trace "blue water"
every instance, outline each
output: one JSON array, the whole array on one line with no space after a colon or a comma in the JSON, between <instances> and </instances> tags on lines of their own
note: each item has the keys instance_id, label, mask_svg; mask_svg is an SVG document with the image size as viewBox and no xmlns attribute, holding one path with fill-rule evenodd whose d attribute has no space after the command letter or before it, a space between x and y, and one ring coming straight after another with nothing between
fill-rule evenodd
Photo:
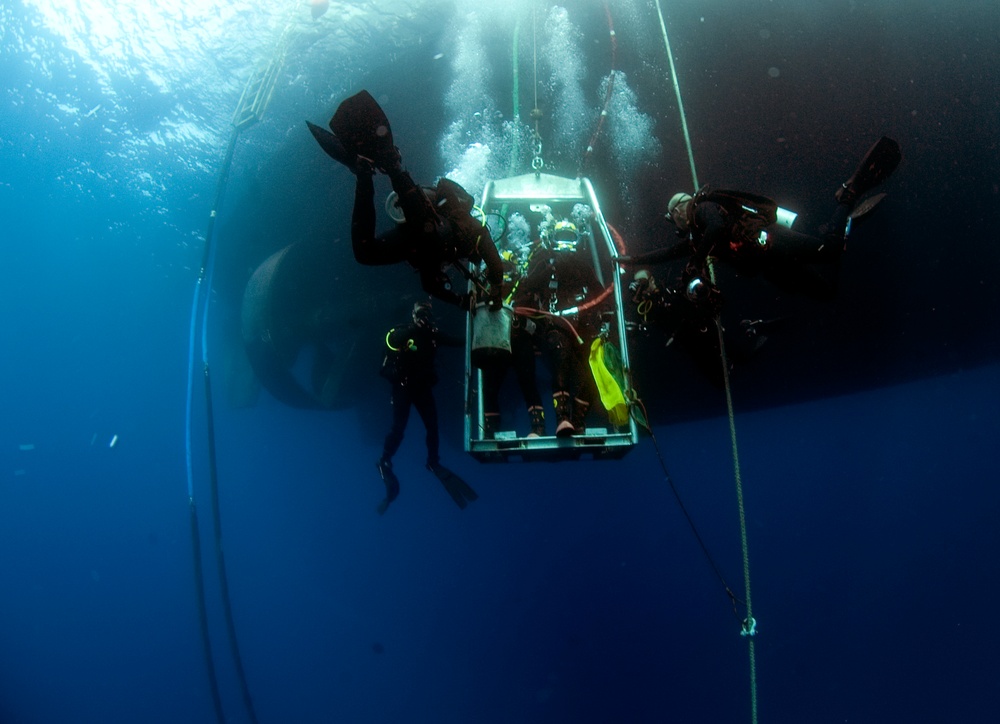
<instances>
[{"instance_id":1,"label":"blue water","mask_svg":"<svg viewBox=\"0 0 1000 724\"><path fill-rule=\"evenodd\" d=\"M422 88L403 72L384 79L390 47L426 70L453 50L480 75L489 66L450 35L464 19L412 2L413 14L350 14L338 4L307 28L317 39L290 59L267 117L241 139L218 229L220 266L209 312L222 533L233 614L250 694L260 722L749 722L749 652L731 603L678 508L650 438L621 461L480 466L461 452L460 396L447 373L440 384L444 462L473 484L481 498L461 513L423 467L422 430L415 418L396 460L403 492L384 517L374 511L384 491L373 466L388 422L387 390L372 368L355 405L332 413L291 409L262 393L254 407L233 407L224 392L241 287L253 267L292 238L326 233L330 214L343 226L350 183L303 137L302 117L321 122L352 88L380 83L410 166L425 178L460 165L448 130L450 74L443 71ZM832 339L819 353L882 332L868 354L834 359L796 348L798 391L815 363L824 393L769 407L760 399L788 397L778 378L735 377L734 397L748 535L760 722L980 722L996 718L1000 639L995 620L1000 504L995 468L1000 416L995 310L996 100L980 92L996 72L998 12L977 2L946 12L923 7L905 24L879 4L829 17L785 3L746 31L691 3L675 7L675 52L689 60L690 111L717 141L695 134L707 175L715 157L730 153L732 182L793 189L804 205L850 165L872 135L893 130L908 156L884 215L885 238L862 261L898 261L876 286L853 262L840 305L817 311ZM5 344L0 369L0 723L216 722L199 627L184 453L189 313L230 112L245 78L270 49L286 15L237 3L206 10L191 2L158 43L154 8L110 13L134 40L119 47L98 29L110 5L80 1L64 14L90 18L89 32L61 30L47 5L5 6L0 127L0 207L7 272L0 294ZM641 146L656 159L629 177L606 158L594 177L641 245L639 210L661 204L662 185L625 182L686 172L670 87L653 85L648 64L663 64L656 14L643 3L612 4L621 46L619 65L634 81L638 108L617 106L632 121L614 136L624 159ZM738 510L722 393L706 388L696 415L659 412L655 433L667 469L728 585L744 596ZM200 521L211 642L225 722L249 722L228 647L215 559L200 373L193 410L194 499ZM837 28L858 25L859 14L878 30L860 36L868 53L890 46L927 62L880 64L871 97L848 68L819 89L797 76L848 44ZM733 99L733 80L711 72L718 66L779 68L783 85L739 101L742 123L770 139L787 132L788 153L757 155L720 98ZM569 26L549 27L552 38L575 26L587 51L607 34L603 11L567 2ZM937 192L966 202L957 235L940 234L930 210ZM853 98L850 114L805 116L798 98L811 91L824 103ZM838 322L859 297L873 326L854 338ZM599 105L597 67L581 82L589 114ZM783 39L782 51L742 51L747 39ZM567 131L551 159L570 163L574 136ZM245 228L283 229L282 238L245 240ZM965 159L947 178L936 173L957 148ZM627 133L656 118L654 141ZM505 63L502 38L490 37L483 47ZM958 267L962 284L928 285ZM255 207L263 188L282 204ZM961 268L947 256L964 241ZM940 42L921 46L921 29Z\"/></svg>"}]
</instances>

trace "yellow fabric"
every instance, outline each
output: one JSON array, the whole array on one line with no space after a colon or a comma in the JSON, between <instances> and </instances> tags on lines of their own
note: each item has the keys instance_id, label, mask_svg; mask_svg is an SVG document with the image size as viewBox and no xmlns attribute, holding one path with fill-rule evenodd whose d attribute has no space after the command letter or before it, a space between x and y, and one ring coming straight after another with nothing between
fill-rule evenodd
<instances>
[{"instance_id":1,"label":"yellow fabric","mask_svg":"<svg viewBox=\"0 0 1000 724\"><path fill-rule=\"evenodd\" d=\"M589 358L589 362L602 403L608 413L610 421L617 426L624 426L628 420L628 408L620 385L606 367L604 357L603 340L598 337L592 342Z\"/></svg>"}]
</instances>

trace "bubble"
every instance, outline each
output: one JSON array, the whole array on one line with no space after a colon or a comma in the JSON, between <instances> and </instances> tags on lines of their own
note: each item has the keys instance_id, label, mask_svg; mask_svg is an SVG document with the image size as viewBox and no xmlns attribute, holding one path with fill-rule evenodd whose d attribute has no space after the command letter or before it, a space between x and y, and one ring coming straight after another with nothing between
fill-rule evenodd
<instances>
[{"instance_id":1,"label":"bubble","mask_svg":"<svg viewBox=\"0 0 1000 724\"><path fill-rule=\"evenodd\" d=\"M540 58L546 69L545 95L548 99L551 107L550 116L552 131L549 146L556 156L565 155L572 158L579 153L579 144L590 125L589 109L583 84L586 74L584 55L581 51L582 33L571 20L566 8L555 7L550 10L544 24L546 39L541 48Z\"/></svg>"},{"instance_id":2,"label":"bubble","mask_svg":"<svg viewBox=\"0 0 1000 724\"><path fill-rule=\"evenodd\" d=\"M638 95L629 87L626 75L620 71L614 71L612 75L605 77L602 81L598 97L602 98L606 95L609 83L613 83L613 91L609 111L609 123L608 136L611 142L612 157L619 179L632 179L643 164L654 162L663 149L654 134L655 124L653 118L641 111L638 106ZM627 198L627 182L623 182L622 193Z\"/></svg>"},{"instance_id":3,"label":"bubble","mask_svg":"<svg viewBox=\"0 0 1000 724\"><path fill-rule=\"evenodd\" d=\"M776 78L780 76L780 70L776 67L772 66L767 71L768 75L772 78Z\"/></svg>"}]
</instances>

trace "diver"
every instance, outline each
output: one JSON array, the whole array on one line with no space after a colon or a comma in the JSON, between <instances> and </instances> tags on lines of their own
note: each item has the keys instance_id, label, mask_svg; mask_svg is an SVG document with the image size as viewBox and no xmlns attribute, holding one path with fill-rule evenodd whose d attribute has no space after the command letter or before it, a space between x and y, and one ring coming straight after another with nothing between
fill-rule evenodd
<instances>
[{"instance_id":1,"label":"diver","mask_svg":"<svg viewBox=\"0 0 1000 724\"><path fill-rule=\"evenodd\" d=\"M389 123L381 108L367 91L362 91L341 103L330 122L331 133L307 121L309 129L323 150L335 160L349 168L357 177L351 229L353 254L358 262L365 265L387 265L406 261L418 271L423 289L435 297L469 310L474 308L477 296L494 308L499 306L503 273L501 260L487 227L471 215L475 200L459 184L442 177L433 189L419 187L403 167L400 153L394 144ZM373 175L377 170L388 175L404 217L402 224L377 237ZM446 268L466 259L477 267L486 263L485 281L478 274L470 275L478 294L459 294L454 291Z\"/></svg>"},{"instance_id":2,"label":"diver","mask_svg":"<svg viewBox=\"0 0 1000 724\"><path fill-rule=\"evenodd\" d=\"M899 144L887 137L882 137L869 150L851 178L840 186L835 194L837 206L830 221L817 237L795 231L779 222L779 208L773 200L755 194L704 187L693 196L684 192L675 194L668 203L668 215L677 228L678 241L664 248L623 259L622 263L640 266L686 258L706 285L708 280L707 259L712 256L726 262L745 275L761 274L780 289L823 299L833 298L837 284L837 264L843 251L852 221L866 215L885 197L881 194L862 200L865 194L889 178L902 159Z\"/></svg>"},{"instance_id":3,"label":"diver","mask_svg":"<svg viewBox=\"0 0 1000 724\"><path fill-rule=\"evenodd\" d=\"M426 428L427 461L425 466L437 476L456 504L463 509L478 497L474 490L459 477L440 464L438 419L433 387L437 381L435 366L436 347L440 345L459 347L464 344L462 339L441 333L434 325L430 301L415 303L412 312L412 325L390 329L385 339L387 349L380 373L391 383L392 426L384 441L383 451L376 464L386 488L386 496L377 509L381 515L399 494L399 482L393 470L391 459L398 449L403 439L411 408L415 406Z\"/></svg>"},{"instance_id":4,"label":"diver","mask_svg":"<svg viewBox=\"0 0 1000 724\"><path fill-rule=\"evenodd\" d=\"M502 429L500 391L509 369L513 368L517 382L526 406L530 428L527 438L546 436L544 408L536 380L534 334L538 325L530 318L515 315L512 321L510 339L511 354L481 367L484 415L483 426L483 439L493 439ZM517 244L518 234L504 235L508 247L501 251L505 269L504 280L504 303L512 303L527 266L528 259L521 260L520 256L530 255L530 243ZM527 226L522 217L515 212L511 216ZM527 228L522 231L526 242Z\"/></svg>"},{"instance_id":5,"label":"diver","mask_svg":"<svg viewBox=\"0 0 1000 724\"><path fill-rule=\"evenodd\" d=\"M567 437L584 432L586 419L595 391L584 340L594 338L599 322L599 310L589 309L578 315L575 327L565 313L571 309L581 308L602 290L587 249L588 233L583 233L572 219L567 218L543 225L540 235L541 242L532 255L526 274L519 284L516 296L516 309L519 314L534 322L536 345L551 367L553 405L556 421L556 437Z\"/></svg>"},{"instance_id":6,"label":"diver","mask_svg":"<svg viewBox=\"0 0 1000 724\"><path fill-rule=\"evenodd\" d=\"M724 381L719 344L719 327L715 322L722 309L723 299L717 287L705 281L696 265L689 265L675 281L664 283L658 280L645 268L637 271L628 287L637 317L636 324L638 331L651 336L656 332L665 338L664 347L675 345L692 360L697 370L713 385L721 387ZM734 337L722 328L727 352L726 362L731 373L734 363L746 363L766 340L769 331L783 320L744 320L740 326L741 334Z\"/></svg>"}]
</instances>

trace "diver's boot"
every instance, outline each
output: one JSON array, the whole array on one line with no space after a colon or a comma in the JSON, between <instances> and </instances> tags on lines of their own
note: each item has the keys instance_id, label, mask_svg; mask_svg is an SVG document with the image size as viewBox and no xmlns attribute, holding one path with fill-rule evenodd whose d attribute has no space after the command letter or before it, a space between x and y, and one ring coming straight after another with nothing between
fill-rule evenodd
<instances>
[{"instance_id":1,"label":"diver's boot","mask_svg":"<svg viewBox=\"0 0 1000 724\"><path fill-rule=\"evenodd\" d=\"M575 434L575 428L571 420L571 415L570 394L567 392L557 392L553 394L553 401L557 423L556 432L556 437L567 437Z\"/></svg>"},{"instance_id":2,"label":"diver's boot","mask_svg":"<svg viewBox=\"0 0 1000 724\"><path fill-rule=\"evenodd\" d=\"M495 439L495 434L500 431L501 419L500 413L485 413L484 417L483 432L482 440L491 440Z\"/></svg>"},{"instance_id":3,"label":"diver's boot","mask_svg":"<svg viewBox=\"0 0 1000 724\"><path fill-rule=\"evenodd\" d=\"M530 431L527 437L532 438L542 437L546 435L544 409L540 406L533 406L528 409L530 421Z\"/></svg>"},{"instance_id":4,"label":"diver's boot","mask_svg":"<svg viewBox=\"0 0 1000 724\"><path fill-rule=\"evenodd\" d=\"M843 183L835 195L838 202L853 207L864 194L890 177L902 159L900 148L896 141L887 137L883 137L870 148L850 179Z\"/></svg>"},{"instance_id":5,"label":"diver's boot","mask_svg":"<svg viewBox=\"0 0 1000 724\"><path fill-rule=\"evenodd\" d=\"M585 420L590 407L590 403L579 398L575 398L573 402L573 410L571 422L575 430L574 434L583 434L586 429Z\"/></svg>"}]
</instances>

